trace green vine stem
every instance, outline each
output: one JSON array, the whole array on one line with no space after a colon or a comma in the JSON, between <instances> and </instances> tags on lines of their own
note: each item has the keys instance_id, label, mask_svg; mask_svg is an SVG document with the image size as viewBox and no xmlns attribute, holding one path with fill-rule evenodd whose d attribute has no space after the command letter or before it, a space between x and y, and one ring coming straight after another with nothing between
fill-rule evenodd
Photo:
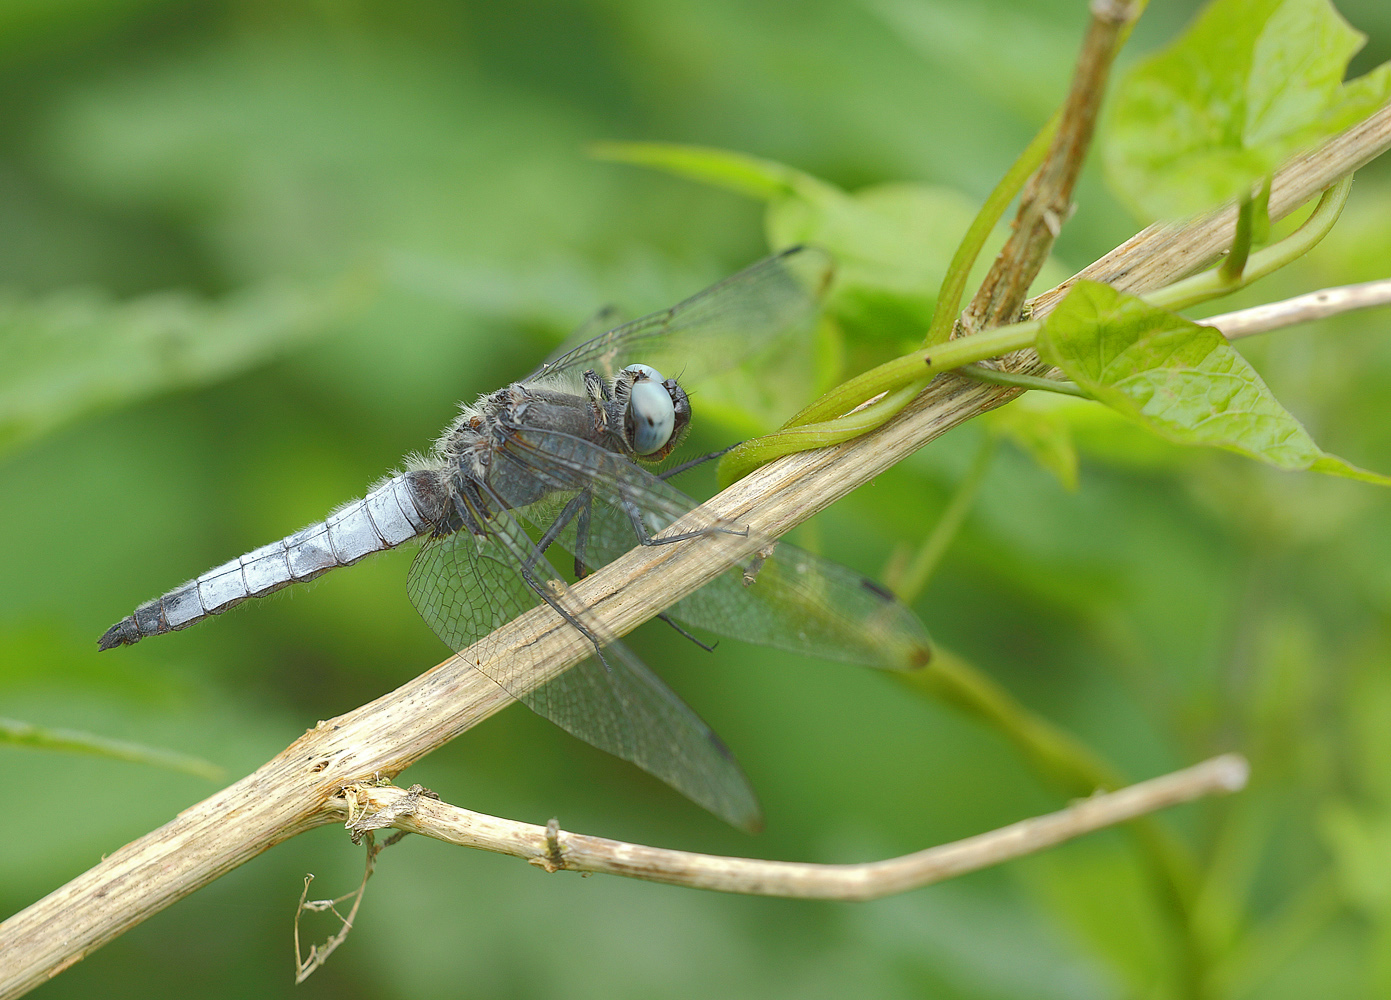
<instances>
[{"instance_id":1,"label":"green vine stem","mask_svg":"<svg viewBox=\"0 0 1391 1000\"><path fill-rule=\"evenodd\" d=\"M717 474L722 488L748 474L756 468L782 455L835 444L880 426L910 402L938 373L1032 345L1042 324L1029 322L988 330L906 355L858 375L832 390L793 417L780 431L744 442L729 451L720 461Z\"/></svg>"},{"instance_id":2,"label":"green vine stem","mask_svg":"<svg viewBox=\"0 0 1391 1000\"><path fill-rule=\"evenodd\" d=\"M718 473L721 486L727 486L759 466L785 454L836 444L869 431L889 420L938 374L1033 346L1042 323L1032 320L982 331L901 356L851 378L799 412L778 431L737 445L720 462ZM1293 234L1276 244L1249 255L1239 280L1224 280L1219 266L1143 296L1149 304L1172 311L1179 311L1234 292L1298 259L1324 238L1336 222L1351 190L1352 178L1350 174L1326 190L1311 215Z\"/></svg>"},{"instance_id":3,"label":"green vine stem","mask_svg":"<svg viewBox=\"0 0 1391 1000\"><path fill-rule=\"evenodd\" d=\"M1269 201L1272 178L1268 174L1254 197L1241 200L1239 206L1232 248L1226 260L1219 269L1220 276L1229 282L1241 281L1252 245L1268 243L1270 227Z\"/></svg>"},{"instance_id":4,"label":"green vine stem","mask_svg":"<svg viewBox=\"0 0 1391 1000\"><path fill-rule=\"evenodd\" d=\"M1254 216L1256 212L1255 201L1246 196L1239 204L1232 247L1226 259L1219 268L1220 276L1229 283L1240 282L1251 249Z\"/></svg>"},{"instance_id":5,"label":"green vine stem","mask_svg":"<svg viewBox=\"0 0 1391 1000\"><path fill-rule=\"evenodd\" d=\"M959 244L943 279L928 332L922 343L925 348L949 341L971 271L990 235L1013 200L1045 158L1055 135L1061 117L1060 112L1056 112L1030 142L986 199Z\"/></svg>"},{"instance_id":6,"label":"green vine stem","mask_svg":"<svg viewBox=\"0 0 1391 1000\"><path fill-rule=\"evenodd\" d=\"M959 655L935 645L933 662L926 669L899 676L904 685L974 717L1009 740L1018 749L1029 768L1047 785L1067 797L1081 797L1125 784L1120 772L1077 738L1032 712L998 684ZM1190 855L1163 826L1147 819L1130 824L1167 896L1167 905L1186 915L1195 901L1197 881Z\"/></svg>"},{"instance_id":7,"label":"green vine stem","mask_svg":"<svg viewBox=\"0 0 1391 1000\"><path fill-rule=\"evenodd\" d=\"M1270 236L1271 222L1269 214L1269 204L1274 175L1267 175L1263 181L1255 199L1255 213L1253 218L1252 239L1253 244L1264 245L1269 242Z\"/></svg>"},{"instance_id":8,"label":"green vine stem","mask_svg":"<svg viewBox=\"0 0 1391 1000\"><path fill-rule=\"evenodd\" d=\"M779 431L743 442L724 454L717 468L717 477L722 490L755 469L783 455L841 443L879 427L910 402L925 386L926 382L913 382L893 390L876 400L836 419L786 427Z\"/></svg>"},{"instance_id":9,"label":"green vine stem","mask_svg":"<svg viewBox=\"0 0 1391 1000\"><path fill-rule=\"evenodd\" d=\"M1066 797L1083 797L1099 789L1120 787L1125 783L1120 773L1075 737L1032 712L995 681L954 652L935 644L931 663L922 670L893 675L905 686L974 717L1010 740L1022 754L1031 769L1051 788Z\"/></svg>"},{"instance_id":10,"label":"green vine stem","mask_svg":"<svg viewBox=\"0 0 1391 1000\"><path fill-rule=\"evenodd\" d=\"M1203 272L1142 296L1144 300L1152 305L1176 312L1229 294L1285 266L1307 253L1325 237L1337 221L1347 201L1352 185L1352 175L1347 175L1326 190L1312 213L1296 231L1278 243L1250 255L1238 282L1233 283L1223 280L1220 267Z\"/></svg>"},{"instance_id":11,"label":"green vine stem","mask_svg":"<svg viewBox=\"0 0 1391 1000\"><path fill-rule=\"evenodd\" d=\"M957 373L979 381L1025 389L1047 391L1082 398L1093 398L1073 382L1043 377L1002 371L980 365L970 364L957 369Z\"/></svg>"},{"instance_id":12,"label":"green vine stem","mask_svg":"<svg viewBox=\"0 0 1391 1000\"><path fill-rule=\"evenodd\" d=\"M942 557L958 534L992 465L997 443L995 436L986 435L972 463L912 561L895 579L886 579L887 584L905 604L912 605L925 588Z\"/></svg>"}]
</instances>

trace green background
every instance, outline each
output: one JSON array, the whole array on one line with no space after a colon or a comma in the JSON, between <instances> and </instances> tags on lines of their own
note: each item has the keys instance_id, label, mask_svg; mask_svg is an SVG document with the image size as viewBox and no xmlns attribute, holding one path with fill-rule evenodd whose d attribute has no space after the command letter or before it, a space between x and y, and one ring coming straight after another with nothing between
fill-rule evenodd
<instances>
[{"instance_id":1,"label":"green background","mask_svg":"<svg viewBox=\"0 0 1391 1000\"><path fill-rule=\"evenodd\" d=\"M1086 15L1082 2L626 0L428 3L9 0L0 15L0 378L0 715L193 753L241 777L313 725L394 688L445 653L403 593L409 552L392 553L184 633L97 656L95 637L138 603L213 565L319 519L432 439L463 400L524 374L570 328L610 301L634 313L668 305L765 253L759 205L684 181L586 158L590 141L665 140L722 146L780 160L849 188L893 180L930 181L982 199L1060 98ZM961 536L916 607L936 637L1138 779L1237 748L1254 763L1248 792L1165 816L1197 863L1206 996L1372 997L1391 987L1391 497L1368 485L1276 472L1236 457L1163 446L1098 411L1030 399L1013 405L1070 425L1084 455L1076 493L1005 444ZM1128 837L1107 833L999 869L868 905L748 899L538 869L412 837L383 855L350 939L304 987L292 986L291 916L306 871L323 897L355 887L362 855L331 827L285 843L128 933L34 993L41 997L1110 997L1182 995L1169 917ZM734 748L763 799L769 828L755 840L726 828L648 777L512 707L404 773L452 802L501 816L668 847L809 861L869 861L975 833L1062 805L998 735L876 674L727 642L709 656L653 626L633 642ZM0 747L12 795L1 820L0 913L15 912L216 789L217 783L126 762ZM1391 339L1386 311L1341 318L1243 343L1241 348L1324 447L1362 466L1391 472ZM897 546L920 544L989 432L980 420L945 437L814 520L800 541L878 577ZM1244 293L1248 303L1388 274L1391 170L1375 164L1360 175L1342 225L1306 260ZM1068 270L1084 266L1137 228L1091 172L1055 254ZM1341 11L1372 38L1353 73L1391 58L1391 13L1382 0L1344 0ZM1127 61L1169 40L1193 9L1156 3L1134 37ZM705 424L698 445L728 444L740 431Z\"/></svg>"}]
</instances>

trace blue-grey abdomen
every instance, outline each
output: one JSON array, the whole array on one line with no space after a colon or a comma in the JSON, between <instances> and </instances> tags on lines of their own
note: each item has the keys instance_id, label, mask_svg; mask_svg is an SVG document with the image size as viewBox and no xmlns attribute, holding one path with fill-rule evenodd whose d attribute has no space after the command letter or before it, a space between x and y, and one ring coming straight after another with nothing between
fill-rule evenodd
<instances>
[{"instance_id":1,"label":"blue-grey abdomen","mask_svg":"<svg viewBox=\"0 0 1391 1000\"><path fill-rule=\"evenodd\" d=\"M347 566L370 554L397 546L429 531L439 519L435 502L417 472L392 477L363 498L350 502L328 518L213 569L166 594L137 608L135 613L113 626L99 639L99 649L137 642L144 637L178 630L225 611L247 599L264 596L292 584L306 582L340 566Z\"/></svg>"}]
</instances>

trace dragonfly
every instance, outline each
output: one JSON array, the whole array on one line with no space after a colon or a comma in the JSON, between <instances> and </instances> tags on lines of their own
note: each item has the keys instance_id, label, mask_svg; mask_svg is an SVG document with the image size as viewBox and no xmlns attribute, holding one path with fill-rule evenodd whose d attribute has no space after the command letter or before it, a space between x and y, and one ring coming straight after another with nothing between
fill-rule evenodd
<instances>
[{"instance_id":1,"label":"dragonfly","mask_svg":"<svg viewBox=\"0 0 1391 1000\"><path fill-rule=\"evenodd\" d=\"M795 247L755 264L673 307L583 339L577 334L527 377L465 405L425 456L408 456L401 470L315 524L216 567L140 607L100 636L102 650L183 629L238 605L412 541L421 542L406 581L409 599L438 636L456 653L467 649L510 620L545 603L584 638L593 655L538 685L526 645L499 662L476 657L477 669L540 715L593 746L630 761L733 825L753 831L761 826L761 807L747 779L724 742L558 578L549 554L557 547L569 553L577 580L637 546L695 544L712 535L745 535L751 554L667 609L662 618L729 637L819 657L896 670L920 668L930 657L927 631L914 613L873 581L839 564L715 515L669 483L672 471L656 471L684 439L693 417L689 391L754 360L803 355L833 269L829 255L814 247Z\"/></svg>"}]
</instances>

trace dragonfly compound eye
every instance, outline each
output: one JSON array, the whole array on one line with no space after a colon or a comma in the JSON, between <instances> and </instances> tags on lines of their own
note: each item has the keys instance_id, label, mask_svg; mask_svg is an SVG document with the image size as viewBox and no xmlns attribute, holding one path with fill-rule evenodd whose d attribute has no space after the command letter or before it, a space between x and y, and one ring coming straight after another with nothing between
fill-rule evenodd
<instances>
[{"instance_id":1,"label":"dragonfly compound eye","mask_svg":"<svg viewBox=\"0 0 1391 1000\"><path fill-rule=\"evenodd\" d=\"M625 420L634 452L638 455L646 456L663 450L672 439L676 423L675 405L671 394L665 386L660 373L646 365L630 365L626 370L636 376L631 388Z\"/></svg>"}]
</instances>

